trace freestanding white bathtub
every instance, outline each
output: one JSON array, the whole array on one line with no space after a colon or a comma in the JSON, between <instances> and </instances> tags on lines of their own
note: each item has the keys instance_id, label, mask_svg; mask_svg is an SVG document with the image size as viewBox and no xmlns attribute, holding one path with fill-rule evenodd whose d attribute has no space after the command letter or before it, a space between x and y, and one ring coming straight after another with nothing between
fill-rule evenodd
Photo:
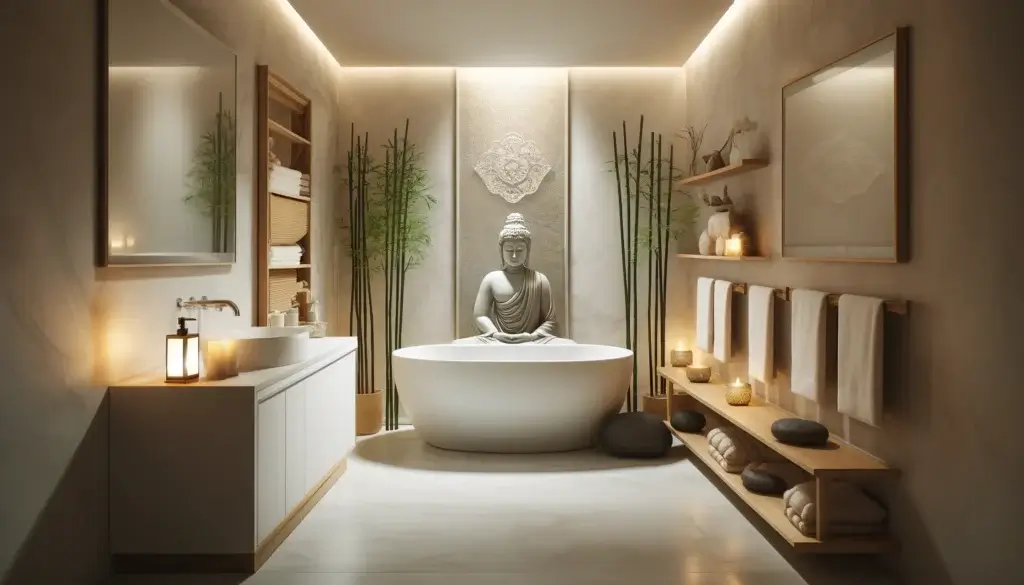
<instances>
[{"instance_id":1,"label":"freestanding white bathtub","mask_svg":"<svg viewBox=\"0 0 1024 585\"><path fill-rule=\"evenodd\" d=\"M629 350L611 346L576 344L556 345L445 345L410 346L393 352L395 383L406 412L423 441L442 449L496 453L533 453L566 451L585 448L592 445L602 419L620 410L632 371L633 353Z\"/></svg>"}]
</instances>

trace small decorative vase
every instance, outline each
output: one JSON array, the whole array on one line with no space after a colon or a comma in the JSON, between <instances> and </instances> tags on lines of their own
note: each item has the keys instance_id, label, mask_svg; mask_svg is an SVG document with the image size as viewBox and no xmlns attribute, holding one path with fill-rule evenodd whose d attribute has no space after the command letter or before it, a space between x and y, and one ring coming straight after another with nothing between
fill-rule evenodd
<instances>
[{"instance_id":1,"label":"small decorative vase","mask_svg":"<svg viewBox=\"0 0 1024 585\"><path fill-rule=\"evenodd\" d=\"M752 398L752 393L751 386L746 383L735 383L729 385L726 390L725 397L727 404L735 406L745 406L749 404Z\"/></svg>"},{"instance_id":2,"label":"small decorative vase","mask_svg":"<svg viewBox=\"0 0 1024 585\"><path fill-rule=\"evenodd\" d=\"M706 172L712 172L726 166L721 151L715 151L702 157L706 165Z\"/></svg>"},{"instance_id":3,"label":"small decorative vase","mask_svg":"<svg viewBox=\"0 0 1024 585\"><path fill-rule=\"evenodd\" d=\"M715 255L720 256L725 256L727 238L720 237L715 240Z\"/></svg>"},{"instance_id":4,"label":"small decorative vase","mask_svg":"<svg viewBox=\"0 0 1024 585\"><path fill-rule=\"evenodd\" d=\"M710 236L706 230L701 233L698 242L698 250L701 255L711 255L712 251L712 242Z\"/></svg>"},{"instance_id":5,"label":"small decorative vase","mask_svg":"<svg viewBox=\"0 0 1024 585\"><path fill-rule=\"evenodd\" d=\"M691 365L686 367L687 378L690 382L697 383L706 383L710 381L711 377L711 366Z\"/></svg>"},{"instance_id":6,"label":"small decorative vase","mask_svg":"<svg viewBox=\"0 0 1024 585\"><path fill-rule=\"evenodd\" d=\"M707 232L711 239L727 238L731 235L732 229L732 215L731 210L720 208L709 217Z\"/></svg>"},{"instance_id":7,"label":"small decorative vase","mask_svg":"<svg viewBox=\"0 0 1024 585\"><path fill-rule=\"evenodd\" d=\"M667 410L668 406L667 395L648 395L642 395L641 411L653 415L663 420L668 419L668 414Z\"/></svg>"},{"instance_id":8,"label":"small decorative vase","mask_svg":"<svg viewBox=\"0 0 1024 585\"><path fill-rule=\"evenodd\" d=\"M743 152L737 144L733 144L729 154L729 159L728 161L729 165L736 165L741 163L743 159Z\"/></svg>"},{"instance_id":9,"label":"small decorative vase","mask_svg":"<svg viewBox=\"0 0 1024 585\"><path fill-rule=\"evenodd\" d=\"M693 355L691 350L673 349L670 353L670 362L673 367L682 367L691 366Z\"/></svg>"}]
</instances>

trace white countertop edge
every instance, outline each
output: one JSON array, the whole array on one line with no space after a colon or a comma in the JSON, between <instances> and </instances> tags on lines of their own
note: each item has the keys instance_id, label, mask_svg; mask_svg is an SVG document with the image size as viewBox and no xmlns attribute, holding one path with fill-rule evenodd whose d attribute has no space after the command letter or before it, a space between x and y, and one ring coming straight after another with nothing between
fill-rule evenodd
<instances>
[{"instance_id":1,"label":"white countertop edge","mask_svg":"<svg viewBox=\"0 0 1024 585\"><path fill-rule=\"evenodd\" d=\"M331 364L354 352L357 348L357 337L334 337L332 338L322 338L312 341L333 341L332 345L315 356L299 364L266 370L262 372L282 371L282 376L267 377L262 384L254 385L257 403L263 402L284 391L303 379L312 375Z\"/></svg>"}]
</instances>

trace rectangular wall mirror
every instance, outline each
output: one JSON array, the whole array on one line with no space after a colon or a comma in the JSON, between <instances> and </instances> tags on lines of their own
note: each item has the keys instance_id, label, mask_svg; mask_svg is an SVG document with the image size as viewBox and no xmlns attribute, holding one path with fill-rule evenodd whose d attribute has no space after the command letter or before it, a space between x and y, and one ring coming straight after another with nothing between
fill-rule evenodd
<instances>
[{"instance_id":1,"label":"rectangular wall mirror","mask_svg":"<svg viewBox=\"0 0 1024 585\"><path fill-rule=\"evenodd\" d=\"M905 153L906 95L906 28L901 30L784 87L783 91L783 257L810 260L896 262L904 260L906 181Z\"/></svg>"},{"instance_id":2,"label":"rectangular wall mirror","mask_svg":"<svg viewBox=\"0 0 1024 585\"><path fill-rule=\"evenodd\" d=\"M165 0L100 0L102 22L100 75L102 152L99 218L98 262L102 266L128 266L226 264L235 262L236 240L236 55Z\"/></svg>"}]
</instances>

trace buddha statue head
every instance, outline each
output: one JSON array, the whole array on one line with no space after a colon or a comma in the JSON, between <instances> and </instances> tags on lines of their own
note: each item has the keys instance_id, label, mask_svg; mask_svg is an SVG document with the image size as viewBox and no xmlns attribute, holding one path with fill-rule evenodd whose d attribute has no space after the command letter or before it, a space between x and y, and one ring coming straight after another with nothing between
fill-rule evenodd
<instances>
[{"instance_id":1,"label":"buddha statue head","mask_svg":"<svg viewBox=\"0 0 1024 585\"><path fill-rule=\"evenodd\" d=\"M520 270L527 267L531 243L531 235L526 227L524 217L519 213L510 213L506 219L506 223L499 233L498 238L503 270Z\"/></svg>"}]
</instances>

